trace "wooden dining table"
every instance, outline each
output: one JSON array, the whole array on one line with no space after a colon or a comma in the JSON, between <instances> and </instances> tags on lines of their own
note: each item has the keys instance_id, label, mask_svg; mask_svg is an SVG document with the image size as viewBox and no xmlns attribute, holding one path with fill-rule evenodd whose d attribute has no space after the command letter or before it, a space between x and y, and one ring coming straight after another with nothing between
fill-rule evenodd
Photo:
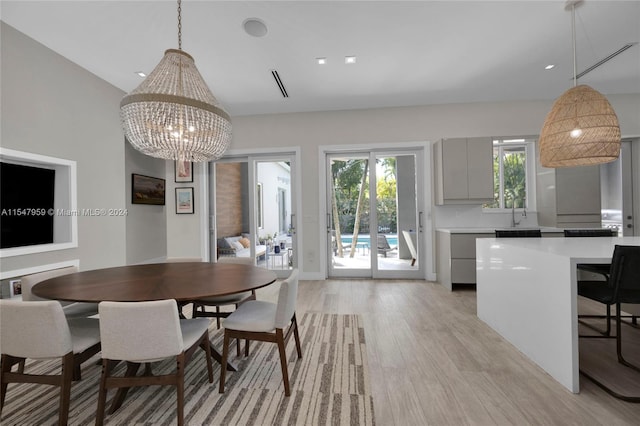
<instances>
[{"instance_id":1,"label":"wooden dining table","mask_svg":"<svg viewBox=\"0 0 640 426\"><path fill-rule=\"evenodd\" d=\"M274 272L255 266L227 263L223 264L203 262L185 262L183 263L162 263L124 266L78 272L45 280L35 285L31 290L35 295L43 298L64 301L98 303L104 301L135 302L174 299L180 304L207 297L224 296L258 289L272 284L277 278ZM220 352L212 345L212 356L219 362L223 361ZM235 366L228 362L227 369L235 371Z\"/></svg>"}]
</instances>

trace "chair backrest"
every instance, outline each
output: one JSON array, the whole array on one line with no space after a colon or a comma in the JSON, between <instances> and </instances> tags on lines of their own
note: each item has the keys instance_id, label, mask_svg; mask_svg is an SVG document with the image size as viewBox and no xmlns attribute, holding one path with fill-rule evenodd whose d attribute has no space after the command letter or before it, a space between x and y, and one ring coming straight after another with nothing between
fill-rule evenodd
<instances>
[{"instance_id":1,"label":"chair backrest","mask_svg":"<svg viewBox=\"0 0 640 426\"><path fill-rule=\"evenodd\" d=\"M168 257L165 262L168 263L178 263L197 262L202 262L202 258L198 257Z\"/></svg>"},{"instance_id":2,"label":"chair backrest","mask_svg":"<svg viewBox=\"0 0 640 426\"><path fill-rule=\"evenodd\" d=\"M275 321L275 328L283 328L287 326L296 310L298 283L298 269L293 269L289 277L284 281L282 283L279 291Z\"/></svg>"},{"instance_id":3,"label":"chair backrest","mask_svg":"<svg viewBox=\"0 0 640 426\"><path fill-rule=\"evenodd\" d=\"M253 258L251 257L242 257L228 256L224 256L217 259L217 263L240 264L248 265L250 266L254 266L255 262Z\"/></svg>"},{"instance_id":4,"label":"chair backrest","mask_svg":"<svg viewBox=\"0 0 640 426\"><path fill-rule=\"evenodd\" d=\"M62 307L58 301L34 301L26 302L15 300L0 300L0 350L5 354L32 359L62 357L73 350L71 335Z\"/></svg>"},{"instance_id":5,"label":"chair backrest","mask_svg":"<svg viewBox=\"0 0 640 426\"><path fill-rule=\"evenodd\" d=\"M613 254L611 266L610 282L614 290L614 302L627 303L640 303L640 246L628 246L616 245Z\"/></svg>"},{"instance_id":6,"label":"chair backrest","mask_svg":"<svg viewBox=\"0 0 640 426\"><path fill-rule=\"evenodd\" d=\"M23 276L21 279L22 293L22 301L39 301L48 300L35 296L32 292L32 287L41 282L48 279L60 276L78 272L78 267L74 266L66 267ZM69 304L66 302L62 304Z\"/></svg>"},{"instance_id":7,"label":"chair backrest","mask_svg":"<svg viewBox=\"0 0 640 426\"><path fill-rule=\"evenodd\" d=\"M389 249L391 248L385 235L381 234L378 234L377 239L377 248L380 249Z\"/></svg>"},{"instance_id":8,"label":"chair backrest","mask_svg":"<svg viewBox=\"0 0 640 426\"><path fill-rule=\"evenodd\" d=\"M591 229L564 229L564 237L613 237L617 236L617 232L612 229L604 229L595 228Z\"/></svg>"},{"instance_id":9,"label":"chair backrest","mask_svg":"<svg viewBox=\"0 0 640 426\"><path fill-rule=\"evenodd\" d=\"M495 230L495 238L537 238L541 237L541 231L538 229L520 229L516 230Z\"/></svg>"},{"instance_id":10,"label":"chair backrest","mask_svg":"<svg viewBox=\"0 0 640 426\"><path fill-rule=\"evenodd\" d=\"M99 307L100 329L102 345L102 358L138 362L158 360L177 355L183 351L183 342L176 300L161 300L159 301L137 302L100 302Z\"/></svg>"}]
</instances>

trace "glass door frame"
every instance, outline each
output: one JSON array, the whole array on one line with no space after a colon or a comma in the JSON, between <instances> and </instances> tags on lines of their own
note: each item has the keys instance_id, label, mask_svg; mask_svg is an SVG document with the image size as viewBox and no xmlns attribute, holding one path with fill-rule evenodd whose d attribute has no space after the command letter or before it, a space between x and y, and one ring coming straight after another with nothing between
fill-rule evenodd
<instances>
[{"instance_id":1,"label":"glass door frame","mask_svg":"<svg viewBox=\"0 0 640 426\"><path fill-rule=\"evenodd\" d=\"M228 151L226 155L209 165L209 181L212 185L208 192L211 199L209 205L209 233L210 237L209 252L211 262L216 258L215 253L212 248L218 238L215 213L216 207L215 187L216 179L216 163L236 163L245 162L248 166L248 210L254 213L249 215L249 223L250 233L254 239L258 239L258 223L256 203L257 187L257 171L258 163L265 162L290 162L290 200L292 230L291 241L293 253L297 254L300 250L301 228L297 212L301 211L300 198L301 185L300 178L300 148L289 148L284 150L272 149L264 152L256 151ZM271 269L280 278L287 278L290 273L291 269ZM298 268L300 255L294 255L292 267ZM251 244L251 256L255 257L255 244Z\"/></svg>"},{"instance_id":2,"label":"glass door frame","mask_svg":"<svg viewBox=\"0 0 640 426\"><path fill-rule=\"evenodd\" d=\"M323 146L319 148L320 191L321 199L325 201L321 205L321 217L320 240L325 256L323 256L325 277L356 277L414 279L434 279L432 253L433 237L430 208L432 203L426 201L431 199L431 182L429 170L431 169L430 144L423 142L417 143L379 144L355 146ZM404 155L415 155L417 219L421 222L416 240L419 259L415 270L380 270L378 266L377 251L375 256L371 256L371 268L358 270L350 269L341 269L339 276L331 266L332 252L331 245L329 241L331 232L331 213L330 186L331 166L330 159L335 156L354 157L365 157L372 161L379 157L394 157ZM377 213L373 200L375 194L376 176L376 168L369 167L369 199L371 212L370 221L370 236L372 242L377 238Z\"/></svg>"}]
</instances>

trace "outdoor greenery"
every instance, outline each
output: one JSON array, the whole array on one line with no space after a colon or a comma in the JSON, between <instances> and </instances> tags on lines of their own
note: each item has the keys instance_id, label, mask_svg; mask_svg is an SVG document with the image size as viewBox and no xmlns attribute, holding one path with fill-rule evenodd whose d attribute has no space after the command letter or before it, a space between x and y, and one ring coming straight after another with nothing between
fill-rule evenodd
<instances>
[{"instance_id":1,"label":"outdoor greenery","mask_svg":"<svg viewBox=\"0 0 640 426\"><path fill-rule=\"evenodd\" d=\"M342 257L341 233L353 234L353 241L352 245L354 248L359 233L369 233L369 225L370 208L368 187L369 183L369 162L365 159L350 159L346 160L334 160L331 165L332 181L332 213L337 255ZM376 187L379 227L388 232L395 232L397 228L395 158L386 158L380 161L384 176L378 176ZM353 248L350 253L356 253Z\"/></svg>"},{"instance_id":2,"label":"outdoor greenery","mask_svg":"<svg viewBox=\"0 0 640 426\"><path fill-rule=\"evenodd\" d=\"M522 208L526 207L526 155L523 147L516 147L508 149L504 148L500 151L499 147L494 149L494 202L483 206L486 208L503 208L510 209L513 207L518 208ZM501 159L503 168L502 172L503 176L502 180L503 184L502 189L500 183L500 163ZM502 192L503 198L503 205L500 205L500 196Z\"/></svg>"}]
</instances>

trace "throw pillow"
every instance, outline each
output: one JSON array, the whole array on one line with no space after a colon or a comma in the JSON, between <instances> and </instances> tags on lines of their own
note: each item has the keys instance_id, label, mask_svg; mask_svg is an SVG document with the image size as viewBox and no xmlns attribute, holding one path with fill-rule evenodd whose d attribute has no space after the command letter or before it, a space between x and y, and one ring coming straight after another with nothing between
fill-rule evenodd
<instances>
[{"instance_id":1,"label":"throw pillow","mask_svg":"<svg viewBox=\"0 0 640 426\"><path fill-rule=\"evenodd\" d=\"M234 241L232 245L235 250L243 250L244 248L244 246L238 241Z\"/></svg>"},{"instance_id":2,"label":"throw pillow","mask_svg":"<svg viewBox=\"0 0 640 426\"><path fill-rule=\"evenodd\" d=\"M222 249L227 249L231 248L231 247L226 239L227 238L218 238L217 241L217 246Z\"/></svg>"},{"instance_id":3,"label":"throw pillow","mask_svg":"<svg viewBox=\"0 0 640 426\"><path fill-rule=\"evenodd\" d=\"M242 245L245 248L249 248L250 244L250 240L247 238L241 238L239 241Z\"/></svg>"}]
</instances>

